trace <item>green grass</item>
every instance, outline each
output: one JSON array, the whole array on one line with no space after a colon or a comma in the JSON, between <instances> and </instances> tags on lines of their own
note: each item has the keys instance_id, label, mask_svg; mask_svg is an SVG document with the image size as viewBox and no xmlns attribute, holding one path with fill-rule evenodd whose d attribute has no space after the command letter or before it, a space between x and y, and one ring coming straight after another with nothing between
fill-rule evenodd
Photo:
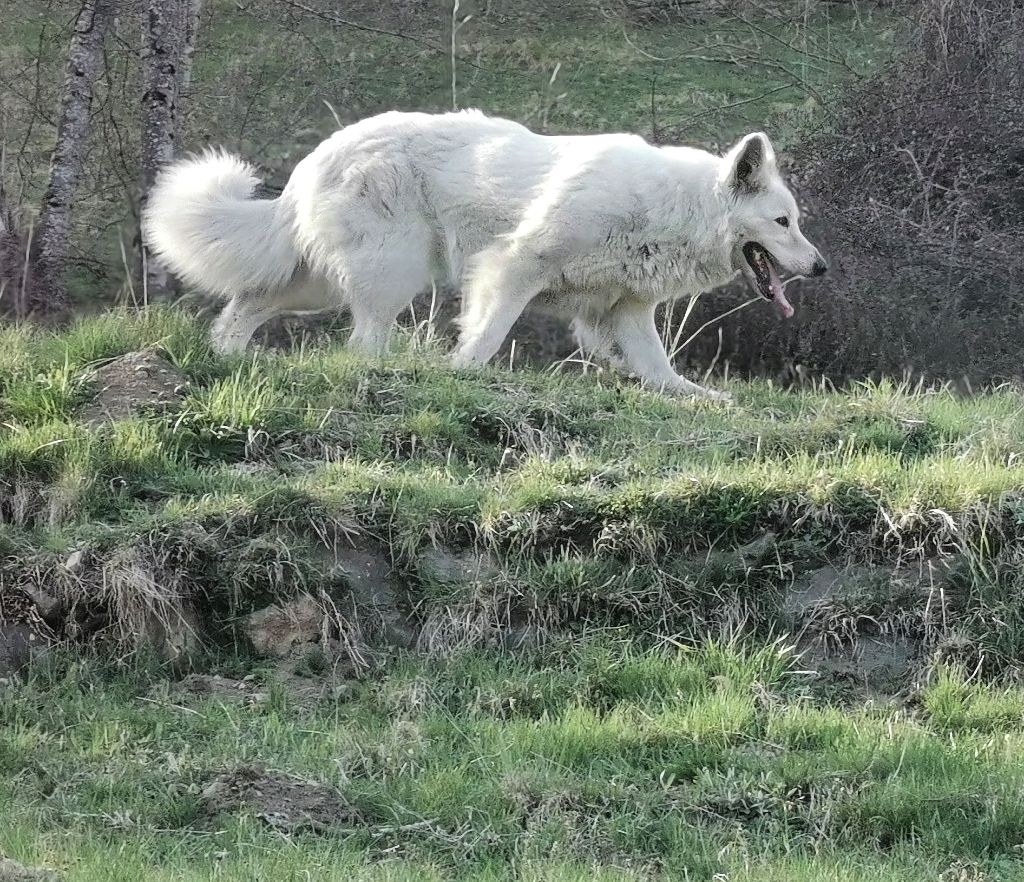
<instances>
[{"instance_id":1,"label":"green grass","mask_svg":"<svg viewBox=\"0 0 1024 882\"><path fill-rule=\"evenodd\" d=\"M841 711L806 698L804 676L780 645L755 651L710 642L688 650L639 650L626 639L596 637L514 657L469 652L445 663L397 659L385 676L362 682L341 701L307 708L292 705L283 690L255 709L212 700L181 705L173 692L139 672L114 674L91 665L58 660L21 686L5 690L0 711L1 851L27 862L66 867L68 880L346 879L531 880L711 878L802 880L934 880L953 865L972 867L984 875L945 878L1019 879L1023 776L1020 690L996 695L949 672L924 694L925 714L865 706ZM205 821L199 794L217 772L251 761L338 786L362 820L323 835L275 833L244 813Z\"/></svg>"},{"instance_id":2,"label":"green grass","mask_svg":"<svg viewBox=\"0 0 1024 882\"><path fill-rule=\"evenodd\" d=\"M1024 692L1018 685L1024 630L1021 571L1024 410L1018 389L1004 388L969 397L889 383L800 391L732 381L733 406L666 398L609 374L450 370L438 352L409 340L387 359L367 363L331 342L222 359L210 352L204 326L173 310L102 314L57 334L18 328L0 331L0 585L34 586L105 609L113 617L103 660L57 655L0 693L0 854L66 868L68 880L207 879L528 880L908 880L1021 878ZM428 639L417 653L385 648L365 624L341 622L353 644L376 659L336 698L313 704L295 695L280 670L239 651L234 626L244 612L303 590L349 596L333 553L340 538L354 533L385 551ZM274 832L245 812L206 818L199 795L214 775L243 761L337 785L362 821L320 834ZM209 663L229 673L253 672L270 698L254 705L183 697L161 669L144 664L151 615L174 616L181 601L201 610ZM113 356L152 345L187 376L189 389L178 406L91 428L81 420L100 368ZM844 647L855 636L912 640L919 654L893 691L868 690L816 669L816 659L788 650L808 627L826 629ZM786 609L790 584L821 563L872 569L805 617ZM435 546L483 562L487 576L463 578L431 563ZM532 629L524 647L503 649L493 634L511 626ZM88 554L71 575L62 564L76 548Z\"/></svg>"},{"instance_id":3,"label":"green grass","mask_svg":"<svg viewBox=\"0 0 1024 882\"><path fill-rule=\"evenodd\" d=\"M548 10L527 2L507 4L506 16L475 14L458 30L454 103L511 117L539 129L579 132L627 130L699 142L722 142L767 125L782 143L817 110L830 91L883 62L893 51L904 22L883 12L816 8L803 17L694 14L648 27L569 4ZM453 108L449 23L444 15L419 14L411 25L420 43L305 19L294 31L273 30L231 5L222 5L209 20L208 50L197 57L197 88L216 92L218 82L243 76L263 86L271 115L286 118L294 111L296 97L311 95L310 71L324 67L321 83L344 83L343 95L323 95L343 118L383 109L443 111ZM310 101L309 116L330 127L334 119ZM249 118L243 131L259 138L264 122ZM333 56L347 59L343 73L325 63ZM309 68L296 71L294 59L308 58ZM219 129L231 133L236 127L228 122ZM223 108L229 118L240 109Z\"/></svg>"}]
</instances>

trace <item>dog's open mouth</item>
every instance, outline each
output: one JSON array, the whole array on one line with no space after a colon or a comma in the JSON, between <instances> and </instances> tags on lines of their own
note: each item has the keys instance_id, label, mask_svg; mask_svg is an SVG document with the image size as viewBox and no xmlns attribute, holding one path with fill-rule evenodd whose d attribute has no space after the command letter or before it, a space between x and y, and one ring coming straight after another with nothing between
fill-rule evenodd
<instances>
[{"instance_id":1,"label":"dog's open mouth","mask_svg":"<svg viewBox=\"0 0 1024 882\"><path fill-rule=\"evenodd\" d=\"M768 250L756 242L747 242L742 249L744 257L751 271L747 274L749 283L764 299L774 303L781 315L786 318L793 317L794 309L786 297L783 285L773 258Z\"/></svg>"}]
</instances>

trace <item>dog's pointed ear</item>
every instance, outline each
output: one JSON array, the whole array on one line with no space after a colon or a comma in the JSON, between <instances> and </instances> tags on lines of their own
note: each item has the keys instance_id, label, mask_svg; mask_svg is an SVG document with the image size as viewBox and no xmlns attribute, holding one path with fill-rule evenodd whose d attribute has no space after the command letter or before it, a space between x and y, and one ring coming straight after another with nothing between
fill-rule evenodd
<instances>
[{"instance_id":1,"label":"dog's pointed ear","mask_svg":"<svg viewBox=\"0 0 1024 882\"><path fill-rule=\"evenodd\" d=\"M759 131L744 137L727 155L727 179L732 189L739 193L753 193L761 189L771 173L775 163L775 152L767 136Z\"/></svg>"}]
</instances>

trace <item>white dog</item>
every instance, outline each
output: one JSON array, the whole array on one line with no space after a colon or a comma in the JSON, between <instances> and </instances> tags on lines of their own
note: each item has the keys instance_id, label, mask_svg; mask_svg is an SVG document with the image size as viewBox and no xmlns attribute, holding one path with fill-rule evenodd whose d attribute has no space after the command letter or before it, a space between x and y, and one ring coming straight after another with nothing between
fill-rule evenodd
<instances>
[{"instance_id":1,"label":"white dog","mask_svg":"<svg viewBox=\"0 0 1024 882\"><path fill-rule=\"evenodd\" d=\"M761 132L747 135L724 157L685 147L655 147L634 135L542 136L518 124L472 111L437 115L391 112L358 122L335 133L298 164L279 199L254 200L255 170L235 157L212 152L168 166L152 189L144 219L146 242L152 253L183 280L229 301L213 330L215 346L223 352L242 350L260 324L281 313L318 311L347 305L354 323L350 343L372 354L384 350L398 314L433 282L454 282L464 292L460 340L452 359L457 366L481 365L491 359L528 303L570 318L580 344L659 389L722 398L676 374L655 326L655 307L666 300L705 292L742 272L754 289L791 317L779 271L819 276L827 267L817 249L799 232L797 203L779 175L771 142Z\"/></svg>"}]
</instances>

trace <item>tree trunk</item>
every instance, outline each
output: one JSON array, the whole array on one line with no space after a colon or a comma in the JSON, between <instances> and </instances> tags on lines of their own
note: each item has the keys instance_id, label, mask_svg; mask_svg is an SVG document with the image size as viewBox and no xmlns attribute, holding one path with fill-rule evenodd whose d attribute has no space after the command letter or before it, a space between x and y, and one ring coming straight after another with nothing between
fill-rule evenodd
<instances>
[{"instance_id":1,"label":"tree trunk","mask_svg":"<svg viewBox=\"0 0 1024 882\"><path fill-rule=\"evenodd\" d=\"M142 210L146 205L149 192L161 167L173 159L177 129L179 66L182 57L186 24L184 10L189 0L145 0L142 11L143 78L142 191ZM146 301L166 299L173 288L168 272L154 260L149 260L143 242L143 283Z\"/></svg>"},{"instance_id":2,"label":"tree trunk","mask_svg":"<svg viewBox=\"0 0 1024 882\"><path fill-rule=\"evenodd\" d=\"M65 274L69 244L72 205L81 175L89 137L94 86L102 66L104 39L115 18L117 0L85 0L76 20L70 46L55 149L52 156L50 179L45 195L37 242L37 284L32 287L36 293L31 302L25 304L27 311L35 316L60 315L68 309Z\"/></svg>"},{"instance_id":3,"label":"tree trunk","mask_svg":"<svg viewBox=\"0 0 1024 882\"><path fill-rule=\"evenodd\" d=\"M28 237L23 235L18 225L16 214L7 194L3 180L0 178L0 315L12 315L17 318L25 318L34 290L30 287L32 280L28 251Z\"/></svg>"},{"instance_id":4,"label":"tree trunk","mask_svg":"<svg viewBox=\"0 0 1024 882\"><path fill-rule=\"evenodd\" d=\"M183 42L178 72L178 102L176 122L175 145L179 150L184 142L191 90L192 72L197 33L199 28L202 0L182 0L182 14L184 18Z\"/></svg>"}]
</instances>

